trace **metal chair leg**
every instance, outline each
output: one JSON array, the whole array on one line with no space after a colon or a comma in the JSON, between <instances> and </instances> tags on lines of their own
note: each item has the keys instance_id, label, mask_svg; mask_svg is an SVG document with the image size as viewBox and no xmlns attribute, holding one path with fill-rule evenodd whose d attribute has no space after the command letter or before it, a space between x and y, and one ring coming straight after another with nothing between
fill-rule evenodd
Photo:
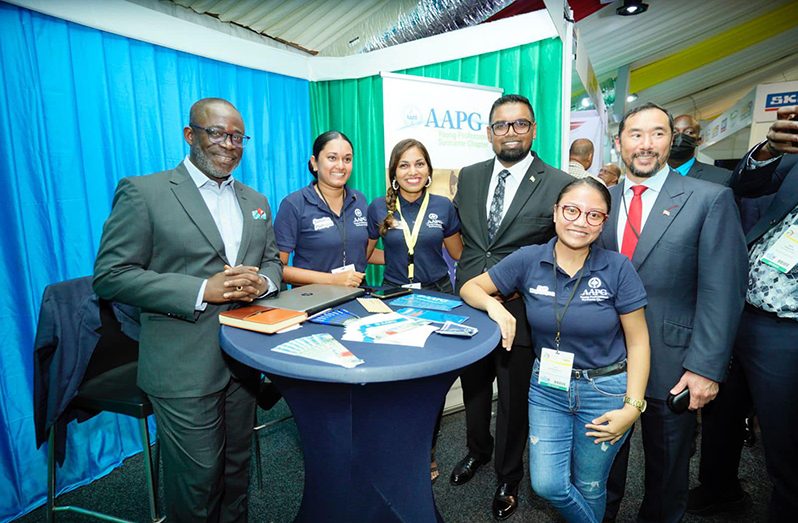
<instances>
[{"instance_id":1,"label":"metal chair leg","mask_svg":"<svg viewBox=\"0 0 798 523\"><path fill-rule=\"evenodd\" d=\"M147 418L140 418L139 423L142 440L143 450L143 459L148 492L150 515L152 521L157 522L162 520L159 514L157 492L158 486L155 480L152 467L157 466L157 462L153 464L149 438L149 434Z\"/></svg>"},{"instance_id":2,"label":"metal chair leg","mask_svg":"<svg viewBox=\"0 0 798 523\"><path fill-rule=\"evenodd\" d=\"M54 523L55 519L55 513L54 509L56 492L56 479L55 444L56 424L53 424L50 429L48 441L47 470L47 495L46 518L47 523Z\"/></svg>"},{"instance_id":3,"label":"metal chair leg","mask_svg":"<svg viewBox=\"0 0 798 523\"><path fill-rule=\"evenodd\" d=\"M263 485L263 477L261 462L261 450L260 441L258 433L259 427L255 426L253 430L253 435L255 446L256 469L257 477L258 489L262 491ZM257 408L256 410L256 422L257 420Z\"/></svg>"}]
</instances>

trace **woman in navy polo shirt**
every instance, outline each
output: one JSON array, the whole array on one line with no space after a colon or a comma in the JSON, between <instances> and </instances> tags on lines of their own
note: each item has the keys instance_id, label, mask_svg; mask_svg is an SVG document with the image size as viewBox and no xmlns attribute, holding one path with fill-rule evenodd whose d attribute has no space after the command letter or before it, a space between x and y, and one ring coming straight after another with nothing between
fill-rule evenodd
<instances>
[{"instance_id":1,"label":"woman in navy polo shirt","mask_svg":"<svg viewBox=\"0 0 798 523\"><path fill-rule=\"evenodd\" d=\"M284 266L283 281L293 284L306 284L315 283L344 285L356 287L362 283L367 263L366 248L368 239L367 202L363 193L347 187L347 182L351 175L353 156L353 147L351 142L344 134L337 131L328 131L318 136L313 145L313 154L308 163L308 167L315 180L308 186L287 196L281 203L274 222L276 241L281 260ZM288 266L289 255L294 252L293 266Z\"/></svg>"},{"instance_id":2,"label":"woman in navy polo shirt","mask_svg":"<svg viewBox=\"0 0 798 523\"><path fill-rule=\"evenodd\" d=\"M610 209L610 194L601 181L588 177L573 181L561 191L554 209L556 237L546 244L525 247L507 257L487 272L472 279L463 286L460 294L469 305L485 310L500 326L503 346L510 351L515 331L515 320L491 294L509 295L519 291L524 297L536 355L529 395L530 476L533 489L552 504L570 522L601 522L605 511L607 477L618 448L646 406L644 394L649 372L649 342L644 310L647 300L643 284L626 256L591 245L599 236Z\"/></svg>"},{"instance_id":3,"label":"woman in navy polo shirt","mask_svg":"<svg viewBox=\"0 0 798 523\"><path fill-rule=\"evenodd\" d=\"M432 181L432 167L428 151L422 143L413 139L405 139L396 144L392 151L389 162L389 185L385 197L374 200L368 208L368 255L374 250L378 239L382 236L385 262L384 280L386 284L395 285L416 284L422 288L452 293L453 289L448 273L448 267L442 253L443 245L454 260L459 260L463 247L460 232L460 223L453 205L447 197L430 194L426 189Z\"/></svg>"}]
</instances>

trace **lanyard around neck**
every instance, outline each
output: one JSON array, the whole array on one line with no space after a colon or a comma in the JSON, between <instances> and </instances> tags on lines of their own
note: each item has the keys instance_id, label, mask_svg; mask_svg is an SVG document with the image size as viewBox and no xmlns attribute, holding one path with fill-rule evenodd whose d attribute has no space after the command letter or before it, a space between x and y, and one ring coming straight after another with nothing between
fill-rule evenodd
<instances>
[{"instance_id":1,"label":"lanyard around neck","mask_svg":"<svg viewBox=\"0 0 798 523\"><path fill-rule=\"evenodd\" d=\"M409 227L401 212L401 207L400 198L398 194L396 202L397 208L397 212L401 220L400 224L408 252L408 277L410 282L413 283L414 273L414 249L417 242L424 216L425 216L429 200L429 192L425 191L425 194L414 223L412 233Z\"/></svg>"},{"instance_id":2,"label":"lanyard around neck","mask_svg":"<svg viewBox=\"0 0 798 523\"><path fill-rule=\"evenodd\" d=\"M334 218L333 222L340 236L342 244L342 258L343 262L342 266L347 266L346 241L346 219L345 215L346 199L346 192L345 188L342 200L341 214L340 216L336 215L320 188L316 185L314 187L321 198Z\"/></svg>"},{"instance_id":3,"label":"lanyard around neck","mask_svg":"<svg viewBox=\"0 0 798 523\"><path fill-rule=\"evenodd\" d=\"M556 327L555 342L556 349L559 353L561 334L561 328L562 320L570 305L580 284L586 269L590 254L589 252L579 272L579 276L568 299L560 313L558 313L557 290L557 267L556 250L553 249L553 265L554 287L553 307L555 316Z\"/></svg>"}]
</instances>

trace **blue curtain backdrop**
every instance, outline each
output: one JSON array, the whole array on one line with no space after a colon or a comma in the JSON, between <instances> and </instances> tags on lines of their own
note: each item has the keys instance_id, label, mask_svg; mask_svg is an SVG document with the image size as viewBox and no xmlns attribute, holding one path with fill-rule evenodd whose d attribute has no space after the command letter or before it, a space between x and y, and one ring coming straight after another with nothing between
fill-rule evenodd
<instances>
[{"instance_id":1,"label":"blue curtain backdrop","mask_svg":"<svg viewBox=\"0 0 798 523\"><path fill-rule=\"evenodd\" d=\"M44 502L46 491L46 446L36 450L32 408L32 348L42 291L50 283L90 274L114 188L120 178L163 170L177 165L189 150L181 135L192 102L212 95L230 100L241 112L251 139L235 177L266 194L274 210L285 195L307 183L306 161L311 151L308 82L230 65L91 29L0 2L0 214L2 251L0 265L0 395L0 521L8 520ZM59 491L87 483L113 469L126 457L139 451L134 423L126 418L103 414L83 424L70 424L65 467L59 471Z\"/></svg>"}]
</instances>

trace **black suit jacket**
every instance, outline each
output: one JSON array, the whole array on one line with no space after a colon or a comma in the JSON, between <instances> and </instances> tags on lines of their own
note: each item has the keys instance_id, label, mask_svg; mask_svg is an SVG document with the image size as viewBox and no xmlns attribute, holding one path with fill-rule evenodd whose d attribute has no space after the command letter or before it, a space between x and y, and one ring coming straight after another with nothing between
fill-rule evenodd
<instances>
[{"instance_id":1,"label":"black suit jacket","mask_svg":"<svg viewBox=\"0 0 798 523\"><path fill-rule=\"evenodd\" d=\"M700 179L726 186L730 186L732 180L733 172L729 170L700 162L696 160L686 175L693 178Z\"/></svg>"},{"instance_id":2,"label":"black suit jacket","mask_svg":"<svg viewBox=\"0 0 798 523\"><path fill-rule=\"evenodd\" d=\"M732 188L737 196L745 198L756 198L768 195L773 195L770 203L761 213L759 219L746 232L746 241L749 247L771 228L781 222L787 214L793 210L798 204L798 154L791 154L785 155L780 159L762 168L749 170L745 168L753 149L741 161L735 169Z\"/></svg>"},{"instance_id":3,"label":"black suit jacket","mask_svg":"<svg viewBox=\"0 0 798 523\"><path fill-rule=\"evenodd\" d=\"M492 242L488 242L487 201L489 185L494 165L494 159L464 167L459 174L458 187L454 202L459 214L464 248L457 266L456 287L458 292L465 282L492 267L502 259L522 246L544 243L554 236L553 206L559 193L565 185L574 180L570 175L546 164L535 155Z\"/></svg>"}]
</instances>

